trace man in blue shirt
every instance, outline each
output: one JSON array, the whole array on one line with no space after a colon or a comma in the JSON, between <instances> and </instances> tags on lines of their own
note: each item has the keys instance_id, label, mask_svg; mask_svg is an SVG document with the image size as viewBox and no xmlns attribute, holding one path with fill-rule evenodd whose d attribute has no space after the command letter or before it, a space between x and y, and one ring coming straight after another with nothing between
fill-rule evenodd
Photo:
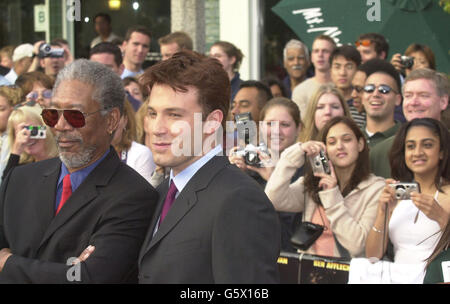
<instances>
[{"instance_id":1,"label":"man in blue shirt","mask_svg":"<svg viewBox=\"0 0 450 304\"><path fill-rule=\"evenodd\" d=\"M137 256L156 203L157 193L139 174L121 162L110 144L122 113L125 93L119 76L102 64L82 59L74 61L60 72L56 81L50 106L42 111L43 120L54 135L59 154L57 158L17 167L11 171L3 182L0 192L0 283L122 283L137 282ZM86 248L90 254L88 259L84 256Z\"/></svg>"}]
</instances>

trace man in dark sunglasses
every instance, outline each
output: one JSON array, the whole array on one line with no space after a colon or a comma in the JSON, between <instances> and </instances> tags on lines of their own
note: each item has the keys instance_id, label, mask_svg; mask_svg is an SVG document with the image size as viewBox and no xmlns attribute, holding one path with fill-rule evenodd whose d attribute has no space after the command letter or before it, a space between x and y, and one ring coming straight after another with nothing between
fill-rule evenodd
<instances>
[{"instance_id":1,"label":"man in dark sunglasses","mask_svg":"<svg viewBox=\"0 0 450 304\"><path fill-rule=\"evenodd\" d=\"M80 59L65 67L58 75L50 105L42 111L42 118L54 135L60 157L14 168L3 182L0 192L0 283L110 283L137 282L137 257L156 203L157 193L141 176L121 162L116 152L110 145L122 111L125 94L120 77L103 64Z\"/></svg>"},{"instance_id":2,"label":"man in dark sunglasses","mask_svg":"<svg viewBox=\"0 0 450 304\"><path fill-rule=\"evenodd\" d=\"M374 146L381 141L395 134L401 123L394 120L395 107L400 105L402 100L400 89L401 88L399 75L393 66L389 63L383 60L379 60L376 69L367 78L363 87L362 101L366 112L366 123L364 131L370 147Z\"/></svg>"}]
</instances>

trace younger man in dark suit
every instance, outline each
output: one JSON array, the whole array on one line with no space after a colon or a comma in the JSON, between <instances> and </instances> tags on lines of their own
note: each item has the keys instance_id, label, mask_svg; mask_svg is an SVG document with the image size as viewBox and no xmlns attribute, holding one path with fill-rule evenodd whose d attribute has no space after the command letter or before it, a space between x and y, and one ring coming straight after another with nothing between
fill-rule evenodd
<instances>
[{"instance_id":1,"label":"younger man in dark suit","mask_svg":"<svg viewBox=\"0 0 450 304\"><path fill-rule=\"evenodd\" d=\"M139 282L146 283L275 283L279 281L277 261L280 244L280 228L275 210L261 188L251 178L229 163L226 156L222 156L222 147L220 141L229 106L230 83L227 75L218 60L185 50L175 54L172 58L154 65L144 73L142 83L151 90L148 104L147 127L150 132L151 147L156 165L171 168L170 177L157 188L160 198L156 212L152 220L139 257Z\"/></svg>"},{"instance_id":2,"label":"younger man in dark suit","mask_svg":"<svg viewBox=\"0 0 450 304\"><path fill-rule=\"evenodd\" d=\"M59 159L52 159L18 167L11 171L4 181L0 190L0 283L120 283L137 282L137 258L150 218L153 214L157 197L156 191L135 171L121 162L117 154L110 145L121 115L125 93L119 76L102 64L85 60L77 60L60 72L56 81L50 106L42 111L43 120L54 134L59 152ZM84 253L92 254L84 262ZM81 262L76 262L77 256Z\"/></svg>"}]
</instances>

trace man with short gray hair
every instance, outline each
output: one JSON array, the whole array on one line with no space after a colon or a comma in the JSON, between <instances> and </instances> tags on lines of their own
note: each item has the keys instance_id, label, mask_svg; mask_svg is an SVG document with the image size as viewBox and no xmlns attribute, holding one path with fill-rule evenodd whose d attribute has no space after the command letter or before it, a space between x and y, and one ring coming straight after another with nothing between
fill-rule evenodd
<instances>
[{"instance_id":1,"label":"man with short gray hair","mask_svg":"<svg viewBox=\"0 0 450 304\"><path fill-rule=\"evenodd\" d=\"M138 252L144 238L148 223L156 205L157 193L140 175L121 161L110 143L119 124L125 93L119 76L103 64L81 59L67 66L58 74L49 108L42 109L42 119L54 135L60 157L14 168L3 182L0 192L0 283L124 283L137 282L137 264Z\"/></svg>"},{"instance_id":2,"label":"man with short gray hair","mask_svg":"<svg viewBox=\"0 0 450 304\"><path fill-rule=\"evenodd\" d=\"M284 66L288 74L283 81L285 87L289 98L291 98L292 92L297 85L304 81L307 77L307 71L310 65L309 51L306 45L300 41L295 39L291 39L285 46L283 53Z\"/></svg>"}]
</instances>

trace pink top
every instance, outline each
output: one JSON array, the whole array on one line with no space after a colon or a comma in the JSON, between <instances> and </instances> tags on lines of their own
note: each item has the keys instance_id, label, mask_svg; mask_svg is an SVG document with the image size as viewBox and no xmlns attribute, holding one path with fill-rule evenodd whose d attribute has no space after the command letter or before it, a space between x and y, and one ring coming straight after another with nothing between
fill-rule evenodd
<instances>
[{"instance_id":1,"label":"pink top","mask_svg":"<svg viewBox=\"0 0 450 304\"><path fill-rule=\"evenodd\" d=\"M330 225L330 223L325 213L323 206L317 206L314 211L311 222L313 223L325 226L325 228L323 232L313 245L313 249L317 255L327 256L334 257L334 251L335 243L332 231Z\"/></svg>"}]
</instances>

